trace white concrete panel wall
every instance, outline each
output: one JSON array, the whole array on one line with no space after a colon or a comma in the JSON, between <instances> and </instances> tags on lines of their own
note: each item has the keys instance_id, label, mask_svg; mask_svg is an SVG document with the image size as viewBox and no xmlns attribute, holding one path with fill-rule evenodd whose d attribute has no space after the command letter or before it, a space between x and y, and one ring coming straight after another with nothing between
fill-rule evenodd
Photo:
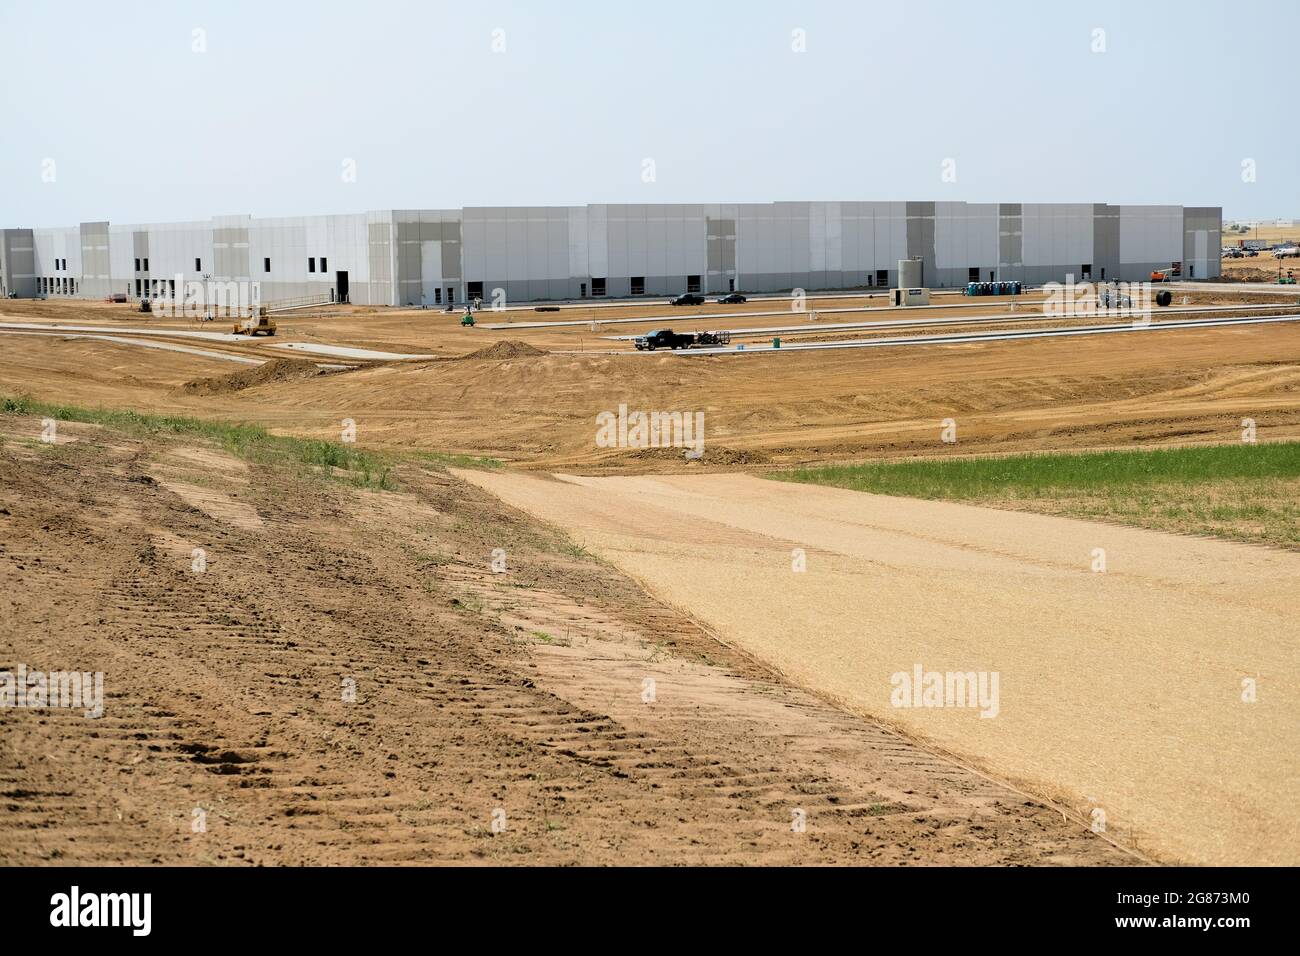
<instances>
[{"instance_id":1,"label":"white concrete panel wall","mask_svg":"<svg viewBox=\"0 0 1300 956\"><path fill-rule=\"evenodd\" d=\"M588 207L589 259L590 275L596 277L609 277L608 205L594 205Z\"/></svg>"},{"instance_id":2,"label":"white concrete panel wall","mask_svg":"<svg viewBox=\"0 0 1300 956\"><path fill-rule=\"evenodd\" d=\"M590 275L588 224L587 207L567 207L568 229L568 276L575 279Z\"/></svg>"},{"instance_id":3,"label":"white concrete panel wall","mask_svg":"<svg viewBox=\"0 0 1300 956\"><path fill-rule=\"evenodd\" d=\"M1120 231L1120 258L1122 264L1162 264L1181 261L1183 255L1182 228L1182 206L1121 206Z\"/></svg>"},{"instance_id":4,"label":"white concrete panel wall","mask_svg":"<svg viewBox=\"0 0 1300 956\"><path fill-rule=\"evenodd\" d=\"M127 292L129 286L133 292L134 262L134 254L133 239L134 227L110 225L109 232L111 287L112 292Z\"/></svg>"},{"instance_id":5,"label":"white concrete panel wall","mask_svg":"<svg viewBox=\"0 0 1300 956\"><path fill-rule=\"evenodd\" d=\"M964 203L944 202L935 202L935 265L940 269L963 268L971 263L969 254L970 238L966 211Z\"/></svg>"},{"instance_id":6,"label":"white concrete panel wall","mask_svg":"<svg viewBox=\"0 0 1300 956\"><path fill-rule=\"evenodd\" d=\"M158 223L135 227L148 233L149 265L149 274L152 278L174 280L178 274L182 281L194 281L213 270L212 228L209 223L204 222ZM200 261L200 269L195 268L195 259Z\"/></svg>"},{"instance_id":7,"label":"white concrete panel wall","mask_svg":"<svg viewBox=\"0 0 1300 956\"><path fill-rule=\"evenodd\" d=\"M872 204L874 216L875 236L874 262L871 268L896 270L898 260L905 258L907 251L906 226L906 202L879 202Z\"/></svg>"},{"instance_id":8,"label":"white concrete panel wall","mask_svg":"<svg viewBox=\"0 0 1300 956\"><path fill-rule=\"evenodd\" d=\"M764 204L650 204L381 211L352 215L263 219L232 215L198 222L109 226L111 289L134 291L135 233L147 233L150 278L218 276L214 230L246 230L249 279L267 284L263 297L285 297L334 288L338 271L347 271L355 301L395 302L451 285L462 295L464 282L510 283L512 299L577 294L576 282L599 276L609 280L609 295L627 295L630 276L645 276L651 284L666 278L671 286L698 273L711 293L727 276L709 272L706 220L734 220L737 285L740 289L841 282L854 285L880 269L892 271L907 252L906 202L784 202ZM1023 204L1021 211L1023 277L1033 282L1057 279L1090 263L1097 269L1093 204ZM1185 232L1182 206L1124 206L1120 208L1120 260L1139 271L1185 258L1194 260L1198 278L1214 272L1214 230ZM983 275L999 265L999 221L997 204L935 203L935 263L945 284L964 283L967 268L978 267ZM82 278L80 227L34 230L37 275ZM235 254L223 259L242 269L241 234L222 236ZM443 250L444 240L460 234L460 250ZM460 276L447 266L460 251ZM379 284L371 288L372 255L378 272ZM52 265L64 257L70 262L66 274ZM461 223L458 232L442 229L447 221ZM406 244L396 241L400 219ZM314 273L306 269L310 257L318 263ZM371 226L381 227L372 246ZM273 263L269 274L262 269L266 258Z\"/></svg>"},{"instance_id":9,"label":"white concrete panel wall","mask_svg":"<svg viewBox=\"0 0 1300 956\"><path fill-rule=\"evenodd\" d=\"M966 209L968 266L979 266L985 275L989 269L997 269L999 254L999 206L995 203L988 204L967 204Z\"/></svg>"}]
</instances>

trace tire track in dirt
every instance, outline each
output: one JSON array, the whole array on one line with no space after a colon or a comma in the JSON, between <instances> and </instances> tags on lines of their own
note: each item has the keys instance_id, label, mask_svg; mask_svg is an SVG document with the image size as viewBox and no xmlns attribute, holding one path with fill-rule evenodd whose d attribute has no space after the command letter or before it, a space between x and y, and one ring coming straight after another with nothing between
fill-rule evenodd
<instances>
[{"instance_id":1,"label":"tire track in dirt","mask_svg":"<svg viewBox=\"0 0 1300 956\"><path fill-rule=\"evenodd\" d=\"M64 710L0 710L0 861L7 863L236 864L502 862L535 863L1122 863L1131 859L1045 807L793 689L544 528L442 473L402 472L403 494L370 493L222 460L220 451L164 439L138 440L83 426L59 426L73 441L50 450L22 438L39 433L39 421L0 415L0 572L11 585L0 604L0 666L104 671L105 714L94 721ZM509 552L510 570L497 576L486 565L494 546ZM175 484L204 491L200 507L167 489ZM193 548L206 552L206 571L191 571ZM806 832L792 830L793 810L806 812ZM356 680L356 702L343 699L346 678ZM195 809L202 811L206 830L194 833Z\"/></svg>"}]
</instances>

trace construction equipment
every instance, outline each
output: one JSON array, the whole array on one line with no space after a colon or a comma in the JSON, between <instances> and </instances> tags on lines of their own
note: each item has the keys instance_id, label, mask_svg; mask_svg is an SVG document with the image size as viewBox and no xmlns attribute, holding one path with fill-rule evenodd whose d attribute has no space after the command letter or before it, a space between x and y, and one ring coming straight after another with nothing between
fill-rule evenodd
<instances>
[{"instance_id":1,"label":"construction equipment","mask_svg":"<svg viewBox=\"0 0 1300 956\"><path fill-rule=\"evenodd\" d=\"M261 332L273 337L276 330L276 323L269 316L266 307L259 307L252 315L242 318L234 324L233 329L234 334L246 334L252 337Z\"/></svg>"},{"instance_id":2,"label":"construction equipment","mask_svg":"<svg viewBox=\"0 0 1300 956\"><path fill-rule=\"evenodd\" d=\"M1159 270L1151 272L1150 277L1150 282L1161 282L1172 281L1173 278L1181 277L1181 262L1173 262L1169 269Z\"/></svg>"},{"instance_id":3,"label":"construction equipment","mask_svg":"<svg viewBox=\"0 0 1300 956\"><path fill-rule=\"evenodd\" d=\"M461 326L471 327L475 325L475 318L468 307L460 322Z\"/></svg>"}]
</instances>

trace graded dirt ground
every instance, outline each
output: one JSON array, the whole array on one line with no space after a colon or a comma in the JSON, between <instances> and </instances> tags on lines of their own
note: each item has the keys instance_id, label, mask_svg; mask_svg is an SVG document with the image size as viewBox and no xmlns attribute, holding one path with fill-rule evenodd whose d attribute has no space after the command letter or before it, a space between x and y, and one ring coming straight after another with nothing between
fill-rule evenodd
<instances>
[{"instance_id":1,"label":"graded dirt ground","mask_svg":"<svg viewBox=\"0 0 1300 956\"><path fill-rule=\"evenodd\" d=\"M330 333L324 341L465 355L508 339L550 353L512 358L391 363L204 396L185 391L186 383L233 374L240 366L208 357L56 335L0 335L0 392L50 400L256 422L289 433L337 439L345 418L356 422L358 442L379 447L413 447L495 457L523 467L592 473L764 467L882 457L1104 447L1237 439L1243 417L1255 420L1261 441L1300 437L1300 323L1137 333L1067 339L817 352L715 356L562 354L576 333L552 330L493 332L449 326L423 332L424 316L349 318L348 335ZM703 461L687 462L675 454L636 456L595 446L597 415L628 410L704 411L708 447ZM950 417L957 425L957 444L940 442L941 423ZM312 335L325 336L331 320L303 321Z\"/></svg>"},{"instance_id":2,"label":"graded dirt ground","mask_svg":"<svg viewBox=\"0 0 1300 956\"><path fill-rule=\"evenodd\" d=\"M1099 810L1108 832L1167 861L1218 865L1294 865L1300 861L1300 823L1295 812L1294 730L1300 723L1292 585L1300 579L1300 554L1073 520L724 475L552 479L515 473L465 472L462 477L556 527L678 607L688 608L723 640L770 663L795 683L862 715L892 724L1087 817ZM999 674L996 705L897 707L892 676L922 672ZM1258 699L1245 700L1245 680L1256 681Z\"/></svg>"},{"instance_id":3,"label":"graded dirt ground","mask_svg":"<svg viewBox=\"0 0 1300 956\"><path fill-rule=\"evenodd\" d=\"M731 864L1116 864L1142 862L1059 811L804 691L712 635L576 544L439 469L401 468L398 492L372 492L244 461L198 439L62 422L54 444L44 444L40 418L0 414L0 669L103 671L104 716L60 709L0 708L0 863L6 864ZM505 571L490 567L499 547Z\"/></svg>"}]
</instances>

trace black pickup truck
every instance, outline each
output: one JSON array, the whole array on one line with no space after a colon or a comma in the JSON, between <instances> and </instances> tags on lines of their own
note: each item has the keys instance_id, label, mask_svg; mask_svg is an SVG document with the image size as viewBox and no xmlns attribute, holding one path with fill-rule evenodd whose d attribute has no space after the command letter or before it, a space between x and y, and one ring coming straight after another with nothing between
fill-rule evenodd
<instances>
[{"instance_id":1,"label":"black pickup truck","mask_svg":"<svg viewBox=\"0 0 1300 956\"><path fill-rule=\"evenodd\" d=\"M647 350L652 351L658 348L688 348L695 343L695 334L676 333L670 329L660 329L636 338L634 343L637 350Z\"/></svg>"},{"instance_id":2,"label":"black pickup truck","mask_svg":"<svg viewBox=\"0 0 1300 956\"><path fill-rule=\"evenodd\" d=\"M694 346L714 346L730 344L730 332L710 332L676 333L669 329L661 329L636 338L634 342L636 349L653 351L657 348L690 348Z\"/></svg>"}]
</instances>

